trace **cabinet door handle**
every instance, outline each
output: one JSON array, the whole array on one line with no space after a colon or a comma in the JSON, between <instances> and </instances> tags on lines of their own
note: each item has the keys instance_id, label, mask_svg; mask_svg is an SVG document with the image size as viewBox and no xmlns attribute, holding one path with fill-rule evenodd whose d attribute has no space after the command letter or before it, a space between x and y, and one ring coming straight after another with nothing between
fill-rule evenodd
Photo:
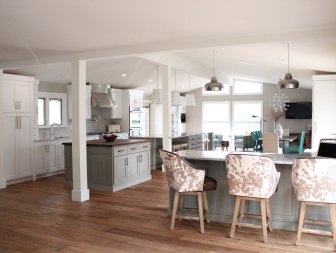
<instances>
[{"instance_id":1,"label":"cabinet door handle","mask_svg":"<svg viewBox=\"0 0 336 253\"><path fill-rule=\"evenodd\" d=\"M21 122L22 124L22 118L23 117L19 116L19 129L21 129L21 124L22 126Z\"/></svg>"},{"instance_id":2,"label":"cabinet door handle","mask_svg":"<svg viewBox=\"0 0 336 253\"><path fill-rule=\"evenodd\" d=\"M140 155L140 162L142 162L142 155Z\"/></svg>"},{"instance_id":3,"label":"cabinet door handle","mask_svg":"<svg viewBox=\"0 0 336 253\"><path fill-rule=\"evenodd\" d=\"M21 103L22 102L18 101L18 108L20 111L21 107Z\"/></svg>"},{"instance_id":4,"label":"cabinet door handle","mask_svg":"<svg viewBox=\"0 0 336 253\"><path fill-rule=\"evenodd\" d=\"M143 148L148 148L148 146L143 146Z\"/></svg>"},{"instance_id":5,"label":"cabinet door handle","mask_svg":"<svg viewBox=\"0 0 336 253\"><path fill-rule=\"evenodd\" d=\"M138 148L131 148L131 150L136 150Z\"/></svg>"},{"instance_id":6,"label":"cabinet door handle","mask_svg":"<svg viewBox=\"0 0 336 253\"><path fill-rule=\"evenodd\" d=\"M125 165L128 165L128 158L125 158Z\"/></svg>"},{"instance_id":7,"label":"cabinet door handle","mask_svg":"<svg viewBox=\"0 0 336 253\"><path fill-rule=\"evenodd\" d=\"M19 119L18 117L20 116L16 116L16 129L20 128L19 127L19 121L18 123Z\"/></svg>"}]
</instances>

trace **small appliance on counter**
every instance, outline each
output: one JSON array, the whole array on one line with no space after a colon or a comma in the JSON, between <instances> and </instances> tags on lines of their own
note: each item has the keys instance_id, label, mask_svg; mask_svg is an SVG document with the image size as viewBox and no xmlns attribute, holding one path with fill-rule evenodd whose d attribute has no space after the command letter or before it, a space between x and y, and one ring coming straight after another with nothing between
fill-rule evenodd
<instances>
[{"instance_id":1,"label":"small appliance on counter","mask_svg":"<svg viewBox=\"0 0 336 253\"><path fill-rule=\"evenodd\" d=\"M120 125L109 125L108 124L107 129L108 132L112 132L116 133L121 132L121 130Z\"/></svg>"}]
</instances>

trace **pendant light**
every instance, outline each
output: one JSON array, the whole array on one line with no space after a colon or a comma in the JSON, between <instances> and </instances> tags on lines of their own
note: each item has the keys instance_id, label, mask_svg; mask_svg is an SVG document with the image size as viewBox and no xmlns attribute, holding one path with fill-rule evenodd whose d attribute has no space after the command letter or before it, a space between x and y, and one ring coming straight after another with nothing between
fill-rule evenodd
<instances>
[{"instance_id":1,"label":"pendant light","mask_svg":"<svg viewBox=\"0 0 336 253\"><path fill-rule=\"evenodd\" d=\"M185 106L195 107L196 106L195 99L193 94L189 94L190 90L190 72L189 74L189 88L188 92L185 97Z\"/></svg>"},{"instance_id":2,"label":"pendant light","mask_svg":"<svg viewBox=\"0 0 336 253\"><path fill-rule=\"evenodd\" d=\"M151 101L153 104L157 104L157 105L162 103L161 100L161 93L159 89L159 84L158 77L159 67L157 64L157 88L155 89L153 89L151 100Z\"/></svg>"},{"instance_id":3,"label":"pendant light","mask_svg":"<svg viewBox=\"0 0 336 253\"><path fill-rule=\"evenodd\" d=\"M172 94L172 106L177 106L181 105L180 100L180 94L176 89L176 68L175 70L175 89Z\"/></svg>"},{"instance_id":4,"label":"pendant light","mask_svg":"<svg viewBox=\"0 0 336 253\"><path fill-rule=\"evenodd\" d=\"M217 77L215 75L215 51L213 48L213 75L210 82L205 84L205 90L208 91L220 91L224 89L224 85L222 83L218 82Z\"/></svg>"},{"instance_id":5,"label":"pendant light","mask_svg":"<svg viewBox=\"0 0 336 253\"><path fill-rule=\"evenodd\" d=\"M292 75L289 71L289 42L288 44L288 70L286 74L284 79L280 80L278 83L278 87L281 89L297 89L299 86L299 82L295 79L293 79Z\"/></svg>"}]
</instances>

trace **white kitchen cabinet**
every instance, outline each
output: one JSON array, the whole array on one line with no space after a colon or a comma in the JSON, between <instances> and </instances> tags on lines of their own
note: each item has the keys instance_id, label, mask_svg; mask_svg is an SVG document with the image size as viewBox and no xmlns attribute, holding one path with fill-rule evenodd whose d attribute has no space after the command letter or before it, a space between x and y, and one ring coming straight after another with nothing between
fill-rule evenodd
<instances>
[{"instance_id":1,"label":"white kitchen cabinet","mask_svg":"<svg viewBox=\"0 0 336 253\"><path fill-rule=\"evenodd\" d=\"M143 105L143 91L133 90L129 90L129 105L132 106L137 106L142 107Z\"/></svg>"},{"instance_id":2,"label":"white kitchen cabinet","mask_svg":"<svg viewBox=\"0 0 336 253\"><path fill-rule=\"evenodd\" d=\"M123 117L123 90L119 89L112 88L108 90L111 96L112 100L114 104L112 108L102 108L103 114L103 118L108 119L119 119Z\"/></svg>"},{"instance_id":3,"label":"white kitchen cabinet","mask_svg":"<svg viewBox=\"0 0 336 253\"><path fill-rule=\"evenodd\" d=\"M15 113L5 113L3 117L4 121L4 142L3 157L4 161L3 168L4 166L5 176L6 180L10 180L22 178L32 176L32 133L33 135L32 126L32 116L28 114L26 115L19 115Z\"/></svg>"},{"instance_id":4,"label":"white kitchen cabinet","mask_svg":"<svg viewBox=\"0 0 336 253\"><path fill-rule=\"evenodd\" d=\"M147 180L151 179L150 170L150 142L144 142L146 143L125 145L116 147L113 148L113 167L114 175L113 188L113 192Z\"/></svg>"},{"instance_id":5,"label":"white kitchen cabinet","mask_svg":"<svg viewBox=\"0 0 336 253\"><path fill-rule=\"evenodd\" d=\"M312 93L313 97L312 131L312 149L317 150L319 146L320 139L327 138L335 138L336 130L336 115L332 108L336 108L336 75L314 75L313 78L313 89Z\"/></svg>"},{"instance_id":6,"label":"white kitchen cabinet","mask_svg":"<svg viewBox=\"0 0 336 253\"><path fill-rule=\"evenodd\" d=\"M14 112L21 113L31 113L33 110L33 90L34 78L30 77L26 77L6 74L4 74L3 85L2 89L3 103L4 101L3 108L3 113L10 113Z\"/></svg>"},{"instance_id":7,"label":"white kitchen cabinet","mask_svg":"<svg viewBox=\"0 0 336 253\"><path fill-rule=\"evenodd\" d=\"M44 174L53 174L60 171L64 170L64 149L63 144L59 141L44 141L40 142L36 142L34 152L34 173L38 176Z\"/></svg>"},{"instance_id":8,"label":"white kitchen cabinet","mask_svg":"<svg viewBox=\"0 0 336 253\"><path fill-rule=\"evenodd\" d=\"M90 85L86 85L86 117L87 119L91 119L91 96L92 86ZM68 119L72 119L72 85L68 85L67 88L67 97L68 115Z\"/></svg>"}]
</instances>

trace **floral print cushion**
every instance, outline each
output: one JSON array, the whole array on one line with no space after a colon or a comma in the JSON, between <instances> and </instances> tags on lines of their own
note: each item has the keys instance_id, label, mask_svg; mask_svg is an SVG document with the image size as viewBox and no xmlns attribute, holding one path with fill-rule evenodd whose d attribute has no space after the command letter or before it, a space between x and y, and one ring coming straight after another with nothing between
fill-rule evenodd
<instances>
[{"instance_id":1,"label":"floral print cushion","mask_svg":"<svg viewBox=\"0 0 336 253\"><path fill-rule=\"evenodd\" d=\"M251 155L228 154L226 158L227 178L228 182L229 194L234 195L251 197L260 198L268 198L272 196L276 189L281 174L277 171L273 162L270 158Z\"/></svg>"},{"instance_id":2,"label":"floral print cushion","mask_svg":"<svg viewBox=\"0 0 336 253\"><path fill-rule=\"evenodd\" d=\"M160 150L160 155L163 161L164 167L165 168L168 181L168 185L174 189L179 192L184 192L203 191L203 187L205 175L205 171L196 169L186 161L178 155L164 150Z\"/></svg>"},{"instance_id":3,"label":"floral print cushion","mask_svg":"<svg viewBox=\"0 0 336 253\"><path fill-rule=\"evenodd\" d=\"M302 159L295 159L292 169L292 180L295 192L297 196L298 201L325 202L323 203L336 203L336 159L314 158L306 158Z\"/></svg>"}]
</instances>

